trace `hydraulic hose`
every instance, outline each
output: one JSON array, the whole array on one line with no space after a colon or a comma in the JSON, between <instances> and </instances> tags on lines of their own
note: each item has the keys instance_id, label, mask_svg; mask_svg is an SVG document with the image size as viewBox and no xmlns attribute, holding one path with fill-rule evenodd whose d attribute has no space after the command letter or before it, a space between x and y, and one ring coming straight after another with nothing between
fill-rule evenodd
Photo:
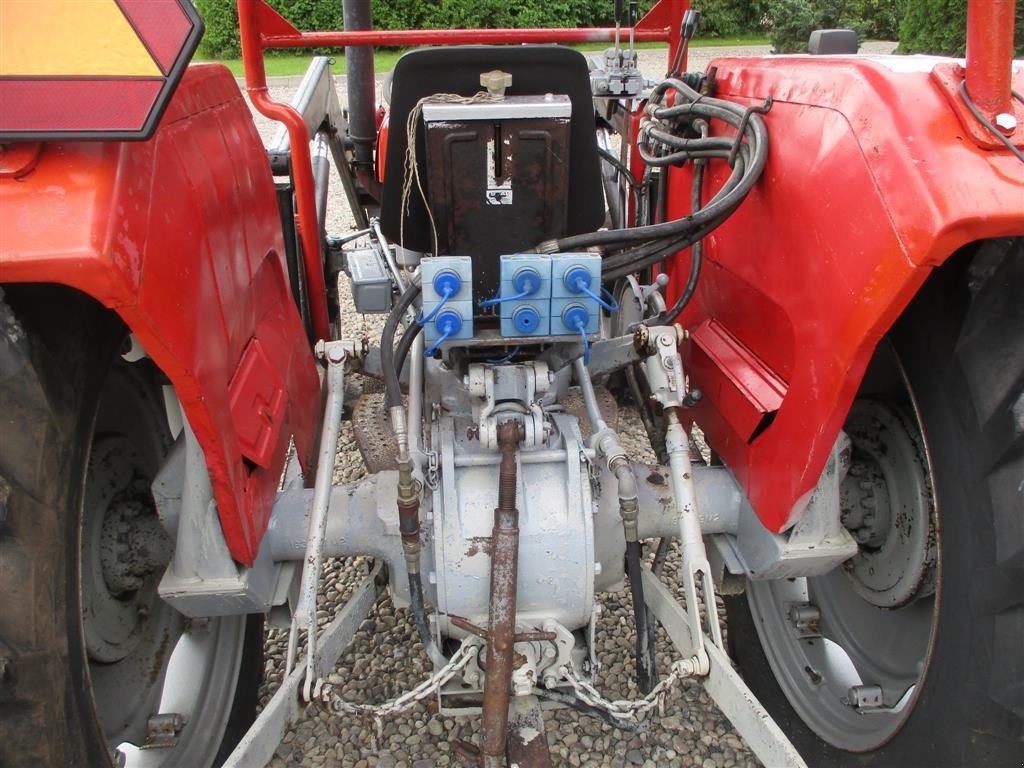
<instances>
[{"instance_id":1,"label":"hydraulic hose","mask_svg":"<svg viewBox=\"0 0 1024 768\"><path fill-rule=\"evenodd\" d=\"M409 355L412 346L419 334L422 330L422 326L417 323L413 323L408 325L399 340L394 352L396 375L400 381L405 363Z\"/></svg>"},{"instance_id":2,"label":"hydraulic hose","mask_svg":"<svg viewBox=\"0 0 1024 768\"><path fill-rule=\"evenodd\" d=\"M535 250L546 253L565 252L589 249L602 253L602 281L610 282L653 265L684 248L695 246L689 281L679 299L662 317L677 318L695 291L703 255L700 242L736 210L763 173L768 154L768 133L761 115L770 105L750 107L702 95L681 78L671 77L656 86L646 108L637 142L637 151L649 170L695 162L694 205L689 215L669 221L660 220L643 226L586 233L540 243ZM700 204L700 190L705 174L703 166L711 160L725 160L733 171L705 206ZM724 122L734 130L736 136L708 136L708 127L712 120ZM675 104L663 104L669 94L675 95Z\"/></svg>"},{"instance_id":3,"label":"hydraulic hose","mask_svg":"<svg viewBox=\"0 0 1024 768\"><path fill-rule=\"evenodd\" d=\"M427 620L421 575L417 572L408 574L408 581L410 593L410 610L417 633L427 655L433 659L438 653Z\"/></svg>"},{"instance_id":4,"label":"hydraulic hose","mask_svg":"<svg viewBox=\"0 0 1024 768\"><path fill-rule=\"evenodd\" d=\"M627 541L625 557L627 574L629 583L636 630L635 655L637 682L642 693L648 694L656 684L658 679L656 664L654 639L651 634L652 628L643 593L641 562L642 547L640 541Z\"/></svg>"},{"instance_id":5,"label":"hydraulic hose","mask_svg":"<svg viewBox=\"0 0 1024 768\"><path fill-rule=\"evenodd\" d=\"M391 408L399 407L402 403L401 390L399 377L395 362L394 341L397 329L405 313L419 295L421 291L420 286L413 281L401 295L388 316L382 332L380 345L381 367L385 385L386 405Z\"/></svg>"},{"instance_id":6,"label":"hydraulic hose","mask_svg":"<svg viewBox=\"0 0 1024 768\"><path fill-rule=\"evenodd\" d=\"M420 286L413 280L401 295L388 316L382 332L380 346L382 371L384 379L386 403L391 413L392 428L396 436L399 473L397 506L410 592L410 607L416 629L425 651L435 662L444 660L431 635L427 620L420 568L419 488L413 476L413 462L410 455L405 410L402 401L400 382L400 368L397 368L394 341L397 329L406 312L421 292ZM413 322L403 334L403 341L408 338L404 355L399 358L403 362L421 326Z\"/></svg>"},{"instance_id":7,"label":"hydraulic hose","mask_svg":"<svg viewBox=\"0 0 1024 768\"><path fill-rule=\"evenodd\" d=\"M703 256L703 240L698 240L693 244L691 254L691 267L687 284L673 306L644 323L649 326L668 325L673 324L691 300L696 290L702 266ZM703 162L699 162L695 165L692 189L691 205L694 212L701 209L701 193L705 166Z\"/></svg>"},{"instance_id":8,"label":"hydraulic hose","mask_svg":"<svg viewBox=\"0 0 1024 768\"><path fill-rule=\"evenodd\" d=\"M652 690L658 679L656 667L655 637L651 630L642 584L641 559L641 546L638 533L638 494L636 480L626 454L614 430L610 429L601 416L592 383L585 365L581 359L576 359L574 363L576 376L592 428L593 436L591 444L607 462L608 469L616 478L617 492L626 543L626 563L630 586L636 630L636 663L638 687L646 694Z\"/></svg>"}]
</instances>

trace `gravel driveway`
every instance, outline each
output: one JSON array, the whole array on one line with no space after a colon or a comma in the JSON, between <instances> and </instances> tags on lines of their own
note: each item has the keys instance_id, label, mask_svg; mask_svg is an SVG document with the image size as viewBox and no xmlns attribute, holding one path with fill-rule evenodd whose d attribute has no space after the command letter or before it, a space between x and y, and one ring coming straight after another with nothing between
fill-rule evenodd
<instances>
[{"instance_id":1,"label":"gravel driveway","mask_svg":"<svg viewBox=\"0 0 1024 768\"><path fill-rule=\"evenodd\" d=\"M755 767L758 763L696 681L679 684L668 695L666 715L644 733L632 734L567 709L548 714L546 721L548 739L556 766L700 766L704 768ZM477 741L479 722L474 718L442 719L422 705L385 723L379 749L373 745L373 723L328 714L313 705L285 736L270 764L276 768L299 766L406 768L458 765L449 743L456 739ZM332 680L347 699L364 703L381 702L411 687L429 675L429 667L406 610L396 610L387 597L377 604L338 663ZM634 697L632 612L628 592L599 595L603 610L597 643L601 666L597 675L597 687L611 698ZM318 618L325 623L342 605L367 568L360 558L327 562ZM265 678L260 703L265 703L282 679L287 632L267 629ZM355 443L350 422L342 423L335 483L348 483L367 474ZM379 337L384 318L355 314L344 274L339 285L345 335ZM636 460L655 462L635 411L627 408L620 413L620 432L627 449ZM327 225L332 234L348 233L355 227L338 184L331 187ZM689 69L703 69L712 57L768 54L767 45L735 48L693 48ZM642 50L641 67L652 78L664 64L664 51ZM282 78L270 87L273 97L287 102L293 95L299 78ZM264 141L268 143L277 126L256 114L255 119ZM662 669L668 668L670 645L662 633L659 645ZM889 53L895 44L868 44L864 50ZM666 579L674 579L672 558L666 566ZM337 81L344 100L344 78Z\"/></svg>"}]
</instances>

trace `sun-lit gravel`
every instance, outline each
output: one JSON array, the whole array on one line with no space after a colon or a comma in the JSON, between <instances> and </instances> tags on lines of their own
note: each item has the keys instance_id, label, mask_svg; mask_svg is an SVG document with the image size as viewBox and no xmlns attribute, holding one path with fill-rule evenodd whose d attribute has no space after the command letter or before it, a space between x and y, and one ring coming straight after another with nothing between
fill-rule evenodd
<instances>
[{"instance_id":1,"label":"sun-lit gravel","mask_svg":"<svg viewBox=\"0 0 1024 768\"><path fill-rule=\"evenodd\" d=\"M755 759L696 681L679 684L668 696L666 715L643 734L630 734L567 709L548 714L545 724L555 766L697 766L711 768L758 765ZM373 744L373 724L349 717L333 716L311 705L285 736L270 764L276 768L299 766L406 768L459 765L450 745L454 739L477 741L479 724L475 718L441 719L423 704L385 723L379 750ZM415 685L431 672L406 610L396 610L387 597L376 605L337 665L331 680L347 699L366 703L383 701ZM600 595L603 611L597 642L601 665L596 685L611 698L634 697L632 612L627 591ZM356 559L327 562L319 606L323 623L344 605L350 591L366 572L366 561ZM268 628L266 635L266 659L261 705L269 699L282 679L287 632ZM344 275L340 289L343 335L378 339L384 317L356 315ZM367 474L348 421L342 424L335 483L354 482ZM620 433L629 453L639 461L655 461L635 411L627 406L620 411ZM329 233L342 235L355 228L339 185L332 185L327 219ZM691 50L690 69L703 68L712 57L767 54L767 46ZM643 50L640 67L652 78L664 64L663 51ZM271 83L271 96L286 101L294 94L299 78L283 78ZM277 126L258 114L253 116L265 142L269 142ZM662 669L669 665L671 646L662 633L659 645ZM867 44L870 52L889 53L893 44ZM675 557L666 564L666 580L674 580ZM338 86L344 103L345 78L338 78Z\"/></svg>"}]
</instances>

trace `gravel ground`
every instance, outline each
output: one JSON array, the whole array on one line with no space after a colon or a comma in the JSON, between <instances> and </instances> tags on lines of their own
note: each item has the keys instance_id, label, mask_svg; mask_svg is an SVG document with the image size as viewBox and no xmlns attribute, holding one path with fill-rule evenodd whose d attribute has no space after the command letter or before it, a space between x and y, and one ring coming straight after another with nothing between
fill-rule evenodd
<instances>
[{"instance_id":1,"label":"gravel ground","mask_svg":"<svg viewBox=\"0 0 1024 768\"><path fill-rule=\"evenodd\" d=\"M758 765L756 760L696 681L679 684L668 695L666 714L644 733L634 735L566 709L546 715L547 736L556 766L696 766L714 768ZM449 743L455 739L478 740L477 718L441 718L422 705L386 723L379 748L374 748L372 723L330 715L312 705L285 736L270 764L275 768L298 766L405 768L458 765ZM377 604L338 663L331 681L337 683L345 697L358 702L381 702L415 685L429 674L429 666L406 610L396 610L388 597ZM611 698L634 697L632 614L628 591L599 595L603 608L597 646L601 665L596 678L599 689ZM326 564L318 616L323 624L343 606L353 588L367 570L365 560L333 560ZM287 632L269 628L266 633L266 664L260 705L266 702L282 680ZM334 482L349 483L367 474L348 422L342 424ZM384 318L355 314L344 274L339 285L344 335L378 338ZM654 461L636 412L626 407L620 413L620 433L627 450L639 461ZM333 235L349 232L355 227L338 184L331 188L327 228ZM712 57L768 54L767 45L736 48L694 48L690 55L690 69L703 68ZM641 67L653 78L665 60L663 51L640 51ZM299 79L284 77L270 87L273 97L287 101L293 95ZM277 126L256 113L255 120L265 142L269 142ZM662 633L659 645L662 669L668 668L670 644ZM895 44L866 44L865 52L890 53ZM666 578L672 582L676 570L672 557L666 565ZM337 81L344 99L344 79Z\"/></svg>"}]
</instances>

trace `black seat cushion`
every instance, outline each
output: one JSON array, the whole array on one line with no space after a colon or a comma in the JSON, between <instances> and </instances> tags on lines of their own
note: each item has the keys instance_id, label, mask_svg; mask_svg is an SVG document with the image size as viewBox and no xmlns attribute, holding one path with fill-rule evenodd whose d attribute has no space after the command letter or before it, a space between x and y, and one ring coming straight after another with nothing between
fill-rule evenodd
<instances>
[{"instance_id":1,"label":"black seat cushion","mask_svg":"<svg viewBox=\"0 0 1024 768\"><path fill-rule=\"evenodd\" d=\"M582 54L569 48L547 45L520 46L463 46L418 49L405 54L398 60L393 74L386 167L381 214L382 231L393 242L399 242L403 174L407 146L406 123L409 113L421 98L437 93L453 93L470 96L481 90L479 79L481 73L497 69L512 74L512 86L505 92L509 95L561 94L570 97L572 105L570 149L570 177L566 235L595 231L604 222L604 201L595 131L595 118L587 62ZM432 249L428 219L419 194L413 191L404 233L405 248L425 252ZM421 173L425 183L423 133L421 129L417 135L417 155L421 162ZM537 244L531 233L523 233L523 249Z\"/></svg>"}]
</instances>

